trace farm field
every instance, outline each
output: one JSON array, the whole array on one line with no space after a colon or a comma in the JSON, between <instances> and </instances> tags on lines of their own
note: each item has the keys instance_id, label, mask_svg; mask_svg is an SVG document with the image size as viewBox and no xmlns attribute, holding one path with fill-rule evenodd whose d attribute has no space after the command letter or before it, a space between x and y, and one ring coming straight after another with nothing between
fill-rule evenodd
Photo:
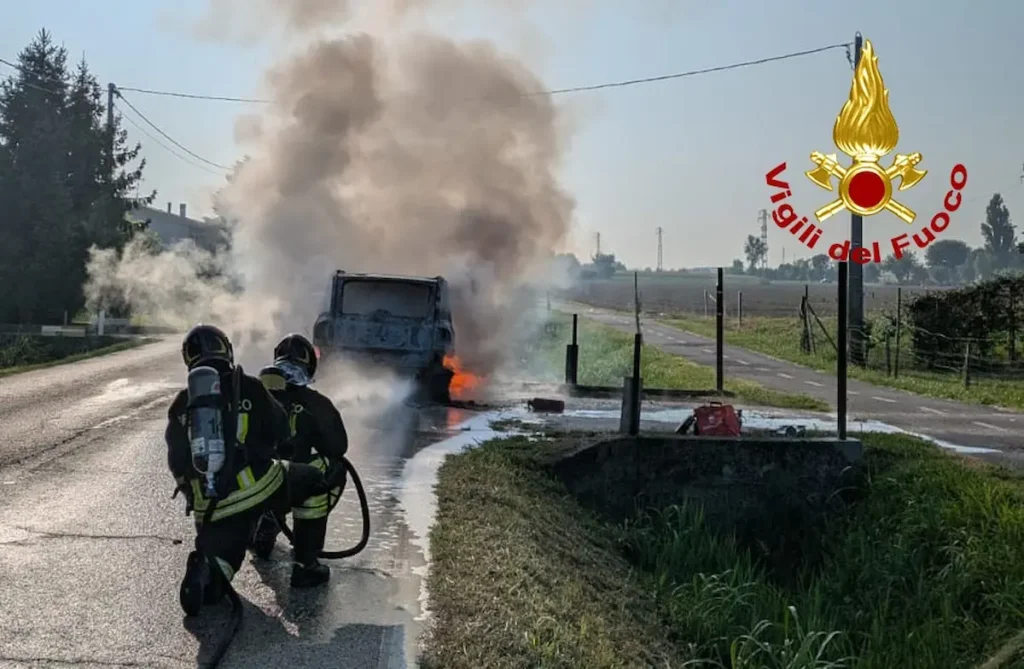
<instances>
[{"instance_id":1,"label":"farm field","mask_svg":"<svg viewBox=\"0 0 1024 669\"><path fill-rule=\"evenodd\" d=\"M788 316L797 314L806 287L811 305L819 316L834 316L837 312L836 283L810 283L778 281L764 284L756 277L726 274L724 278L724 301L727 314L735 315L741 292L744 316ZM661 315L688 314L703 314L705 310L705 290L713 299L716 288L716 276L712 274L668 275L640 274L639 285L642 311ZM610 279L581 282L565 293L567 298L605 308L632 311L634 304L633 274L618 274ZM865 289L865 312L869 314L884 311L895 311L898 285L866 284ZM942 289L907 286L902 286L903 299ZM711 315L715 309L713 300L709 299L706 305Z\"/></svg>"},{"instance_id":2,"label":"farm field","mask_svg":"<svg viewBox=\"0 0 1024 669\"><path fill-rule=\"evenodd\" d=\"M897 296L897 286L868 284L865 288L865 310L868 322L866 366L849 368L850 377L877 385L901 389L927 396L1024 410L1024 375L1018 366L1008 364L1004 356L971 355L970 382L964 377L964 354L941 356L925 368L918 363L912 343L914 329L907 316L906 305L915 297L940 288L902 287L904 310L901 320L902 336L898 343L894 337ZM761 283L757 278L726 275L724 297L726 343L833 374L836 366L837 319L836 284L806 283L809 301L819 319L812 321L812 351L801 349L802 324L798 312L806 284L796 282ZM665 276L639 275L641 311L648 317L709 338L715 337L715 303L709 298L705 317L705 289L713 299L716 280L714 275ZM593 306L629 312L633 310L633 276L625 275L608 280L584 282L568 293L573 300ZM737 317L738 293L742 293L742 320Z\"/></svg>"}]
</instances>

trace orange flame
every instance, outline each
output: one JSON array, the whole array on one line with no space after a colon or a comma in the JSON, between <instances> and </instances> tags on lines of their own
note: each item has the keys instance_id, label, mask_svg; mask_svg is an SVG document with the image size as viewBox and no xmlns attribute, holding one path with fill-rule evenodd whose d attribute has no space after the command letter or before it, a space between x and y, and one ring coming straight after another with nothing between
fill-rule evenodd
<instances>
[{"instance_id":1,"label":"orange flame","mask_svg":"<svg viewBox=\"0 0 1024 669\"><path fill-rule=\"evenodd\" d=\"M482 379L463 368L460 360L457 356L449 354L445 356L443 360L443 365L449 370L453 372L453 376L449 384L449 393L453 399L465 399L467 395L480 385Z\"/></svg>"}]
</instances>

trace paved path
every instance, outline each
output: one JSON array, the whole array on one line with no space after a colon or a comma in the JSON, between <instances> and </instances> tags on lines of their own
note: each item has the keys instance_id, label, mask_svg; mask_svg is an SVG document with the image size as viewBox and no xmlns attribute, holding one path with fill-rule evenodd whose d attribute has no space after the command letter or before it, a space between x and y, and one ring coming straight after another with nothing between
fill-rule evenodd
<instances>
[{"instance_id":1,"label":"paved path","mask_svg":"<svg viewBox=\"0 0 1024 669\"><path fill-rule=\"evenodd\" d=\"M177 588L194 533L180 497L172 501L163 435L167 404L185 377L175 340L105 357L0 379L0 667L194 667L224 630L228 606L195 624L184 624L177 600ZM352 457L370 497L372 533L367 550L352 559L332 562L332 580L327 588L293 592L288 585L290 559L280 543L273 561L260 563L247 559L235 582L246 606L243 627L221 666L231 668L344 666L354 669L395 669L412 664L419 626L420 567L425 563L395 497L403 464L422 444L440 439L464 417L446 415L429 418L401 407L387 417L361 420L356 408L343 408L352 436ZM331 520L328 548L354 545L359 535L358 502L349 489Z\"/></svg>"},{"instance_id":2,"label":"paved path","mask_svg":"<svg viewBox=\"0 0 1024 669\"><path fill-rule=\"evenodd\" d=\"M1024 413L1010 410L925 397L899 390L875 386L853 379L848 379L848 411L850 419L878 420L900 428L959 445L998 449L1014 453L1014 457L1024 455ZM835 376L737 347L727 345L723 348L725 377L751 380L776 390L806 394L827 401L834 407L836 400ZM715 366L715 340L648 320L642 322L645 342L704 365ZM629 315L587 307L580 315L626 332L635 332L635 321Z\"/></svg>"}]
</instances>

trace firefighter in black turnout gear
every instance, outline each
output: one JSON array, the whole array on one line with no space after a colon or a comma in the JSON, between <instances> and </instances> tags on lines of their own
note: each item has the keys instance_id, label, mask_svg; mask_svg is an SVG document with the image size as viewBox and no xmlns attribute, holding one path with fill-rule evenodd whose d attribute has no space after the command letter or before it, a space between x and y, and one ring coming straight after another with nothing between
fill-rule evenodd
<instances>
[{"instance_id":1,"label":"firefighter in black turnout gear","mask_svg":"<svg viewBox=\"0 0 1024 669\"><path fill-rule=\"evenodd\" d=\"M197 325L184 337L181 354L189 373L189 387L177 394L168 411L168 424L165 432L169 468L187 502L186 513L193 512L197 531L194 550L189 554L179 594L181 606L187 616L198 615L203 605L219 602L242 563L260 516L266 509L287 507L327 488L320 472L312 467L292 467L275 458L278 445L290 438L289 416L258 379L248 375L234 364L232 345L222 330L210 325Z\"/></svg>"},{"instance_id":2,"label":"firefighter in black turnout gear","mask_svg":"<svg viewBox=\"0 0 1024 669\"><path fill-rule=\"evenodd\" d=\"M342 494L346 480L342 458L348 451L348 437L341 415L329 398L309 386L315 377L318 362L315 349L306 337L299 334L289 334L278 343L274 351L274 364L260 371L261 380L271 393L284 407L289 416L291 438L278 455L292 462L311 465L324 474L329 489L293 505L295 563L292 573L292 585L298 587L323 583L329 579L329 569L316 559L324 547L329 513ZM268 513L261 519L253 547L257 556L266 559L272 552L279 529L274 517Z\"/></svg>"}]
</instances>

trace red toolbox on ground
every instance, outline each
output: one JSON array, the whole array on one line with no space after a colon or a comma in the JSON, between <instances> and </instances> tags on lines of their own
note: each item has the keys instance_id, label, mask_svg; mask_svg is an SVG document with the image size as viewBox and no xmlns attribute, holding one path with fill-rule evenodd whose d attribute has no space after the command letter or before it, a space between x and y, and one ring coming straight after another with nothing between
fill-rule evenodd
<instances>
[{"instance_id":1,"label":"red toolbox on ground","mask_svg":"<svg viewBox=\"0 0 1024 669\"><path fill-rule=\"evenodd\" d=\"M723 404L715 400L705 405L695 408L692 415L675 431L679 434L685 434L692 426L694 435L709 436L739 437L741 433L741 416L732 405Z\"/></svg>"}]
</instances>

